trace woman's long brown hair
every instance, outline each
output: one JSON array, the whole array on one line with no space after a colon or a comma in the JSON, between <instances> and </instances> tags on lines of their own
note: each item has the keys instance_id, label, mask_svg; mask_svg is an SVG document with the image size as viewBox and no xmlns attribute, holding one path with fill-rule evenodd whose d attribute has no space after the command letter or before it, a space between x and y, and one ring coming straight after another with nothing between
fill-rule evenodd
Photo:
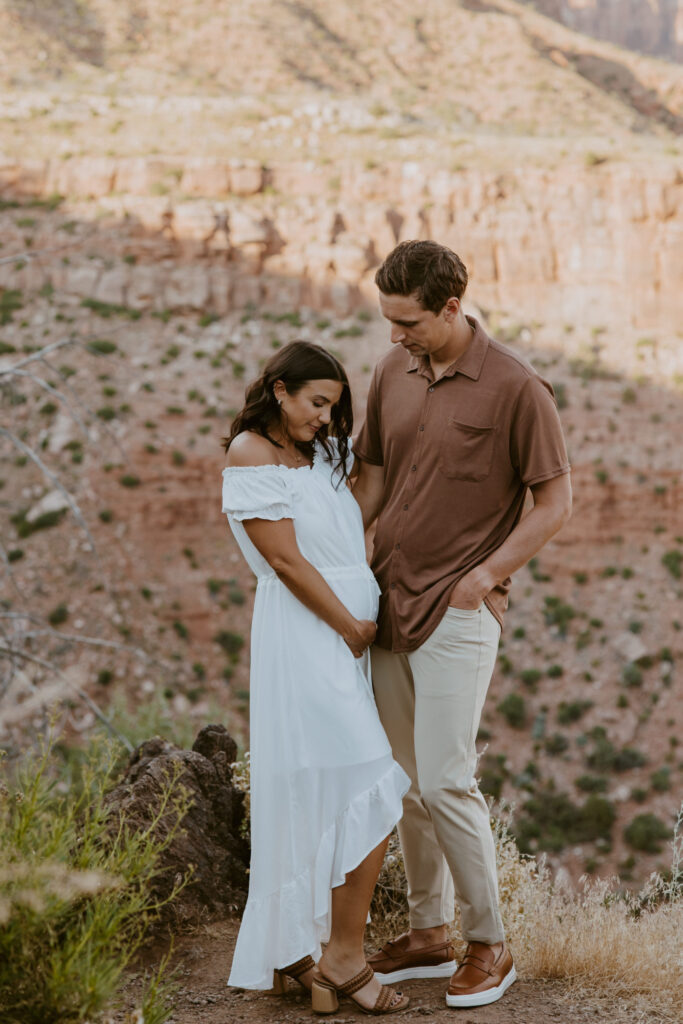
<instances>
[{"instance_id":1,"label":"woman's long brown hair","mask_svg":"<svg viewBox=\"0 0 683 1024\"><path fill-rule=\"evenodd\" d=\"M349 382L343 366L334 356L321 346L305 341L293 341L284 347L268 361L261 375L246 388L244 405L233 421L229 435L221 440L226 452L237 435L245 431L252 431L266 438L278 447L282 447L268 433L280 420L280 409L273 390L275 383L281 380L290 395L295 395L307 382L315 380L334 380L343 384L342 394L331 410L331 421L320 428L312 442L296 442L296 447L308 457L312 457L314 440L319 440L332 462L334 452L327 437L333 436L337 439L338 457L335 466L341 483L348 479L346 464L349 448L349 438L353 425L353 416Z\"/></svg>"}]
</instances>

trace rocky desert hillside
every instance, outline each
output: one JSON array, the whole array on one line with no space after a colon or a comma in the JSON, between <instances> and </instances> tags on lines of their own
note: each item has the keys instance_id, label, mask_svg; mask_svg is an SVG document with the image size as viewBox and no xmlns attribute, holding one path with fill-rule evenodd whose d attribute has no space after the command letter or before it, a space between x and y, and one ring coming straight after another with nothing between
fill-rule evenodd
<instances>
[{"instance_id":1,"label":"rocky desert hillside","mask_svg":"<svg viewBox=\"0 0 683 1024\"><path fill-rule=\"evenodd\" d=\"M637 51L679 60L683 55L683 5L680 0L535 0L535 6L545 14L574 29L599 38L606 39Z\"/></svg>"},{"instance_id":2,"label":"rocky desert hillside","mask_svg":"<svg viewBox=\"0 0 683 1024\"><path fill-rule=\"evenodd\" d=\"M471 270L470 304L492 334L530 358L555 386L574 465L575 515L567 528L518 578L480 738L482 786L494 797L513 802L519 842L576 879L584 870L637 883L670 858L667 846L682 788L680 673L683 618L682 412L683 92L677 67L583 35L510 0L414 3L288 2L201 3L0 0L0 368L2 392L0 527L3 563L1 744L14 757L27 731L45 726L44 696L59 697L66 747L95 727L99 708L132 743L160 728L182 739L207 720L222 721L248 749L248 641L252 584L220 513L221 438L262 360L293 337L311 338L334 349L350 370L359 423L372 366L388 345L371 281L379 260L402 237L435 237L458 249Z\"/></svg>"}]
</instances>

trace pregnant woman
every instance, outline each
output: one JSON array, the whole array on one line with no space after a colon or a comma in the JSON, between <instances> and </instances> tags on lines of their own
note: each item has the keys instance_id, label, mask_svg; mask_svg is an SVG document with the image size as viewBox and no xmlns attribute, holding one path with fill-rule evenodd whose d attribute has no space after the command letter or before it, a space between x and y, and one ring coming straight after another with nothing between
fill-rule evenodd
<instances>
[{"instance_id":1,"label":"pregnant woman","mask_svg":"<svg viewBox=\"0 0 683 1024\"><path fill-rule=\"evenodd\" d=\"M223 472L223 509L242 552L257 580L251 639L251 862L249 891L228 983L242 988L285 990L287 975L311 990L314 1011L335 1012L338 992L349 995L364 1009L377 1015L405 1009L409 999L381 985L364 959L363 936L370 902L391 830L400 817L409 779L393 759L372 698L368 649L374 638L379 588L366 563L361 512L349 487L352 411L348 381L342 365L320 346L301 341L289 344L268 362L261 376L247 388L245 404L225 441L227 467Z\"/></svg>"}]
</instances>

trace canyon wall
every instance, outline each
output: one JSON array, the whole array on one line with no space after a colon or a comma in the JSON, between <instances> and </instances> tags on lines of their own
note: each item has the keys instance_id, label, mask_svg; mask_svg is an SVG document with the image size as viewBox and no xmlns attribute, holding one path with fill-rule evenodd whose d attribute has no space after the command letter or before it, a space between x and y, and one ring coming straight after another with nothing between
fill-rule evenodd
<instances>
[{"instance_id":1,"label":"canyon wall","mask_svg":"<svg viewBox=\"0 0 683 1024\"><path fill-rule=\"evenodd\" d=\"M446 171L411 162L375 167L356 164L281 163L265 168L255 163L157 157L146 159L83 158L0 165L0 196L30 197L68 196L53 225L54 234L31 238L32 247L48 250L37 260L0 263L0 286L30 289L46 275L59 291L143 310L194 308L224 312L251 304L285 312L304 305L347 313L363 302L375 303L374 270L385 254L401 239L434 237L460 252L471 274L471 298L483 307L571 330L572 326L677 334L683 321L683 177L672 160L641 166L610 161L590 166L576 163L557 168L520 168L501 175L474 169ZM660 371L670 376L683 370L680 340L672 340ZM6 252L22 252L26 230L10 227L4 238ZM73 234L74 226L97 235L96 257ZM73 236L62 233L65 220Z\"/></svg>"},{"instance_id":2,"label":"canyon wall","mask_svg":"<svg viewBox=\"0 0 683 1024\"><path fill-rule=\"evenodd\" d=\"M534 6L547 15L561 22L570 28L588 35L611 41L629 49L678 61L683 60L683 0L534 0Z\"/></svg>"}]
</instances>

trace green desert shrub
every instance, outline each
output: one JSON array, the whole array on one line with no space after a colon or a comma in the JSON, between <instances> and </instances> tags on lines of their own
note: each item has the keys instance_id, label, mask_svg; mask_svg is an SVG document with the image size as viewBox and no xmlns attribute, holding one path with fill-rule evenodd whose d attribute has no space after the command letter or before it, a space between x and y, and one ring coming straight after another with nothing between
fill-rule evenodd
<instances>
[{"instance_id":1,"label":"green desert shrub","mask_svg":"<svg viewBox=\"0 0 683 1024\"><path fill-rule=\"evenodd\" d=\"M593 702L588 700L584 701L580 700L578 701L566 702L564 701L559 704L557 711L557 719L559 724L570 724L579 720L587 710L593 706Z\"/></svg>"},{"instance_id":2,"label":"green desert shrub","mask_svg":"<svg viewBox=\"0 0 683 1024\"><path fill-rule=\"evenodd\" d=\"M643 766L647 761L646 756L640 751L635 748L625 747L615 753L613 766L615 771L620 772Z\"/></svg>"},{"instance_id":3,"label":"green desert shrub","mask_svg":"<svg viewBox=\"0 0 683 1024\"><path fill-rule=\"evenodd\" d=\"M485 794L497 800L501 798L503 785L509 774L506 764L506 754L493 755L486 753L479 762L479 776L478 781L480 790Z\"/></svg>"},{"instance_id":4,"label":"green desert shrub","mask_svg":"<svg viewBox=\"0 0 683 1024\"><path fill-rule=\"evenodd\" d=\"M228 656L233 660L236 660L244 644L244 638L239 634L231 631L223 630L217 633L214 637L214 641L220 645Z\"/></svg>"},{"instance_id":5,"label":"green desert shrub","mask_svg":"<svg viewBox=\"0 0 683 1024\"><path fill-rule=\"evenodd\" d=\"M182 621L178 620L173 620L172 626L176 634L180 639L187 640L189 637L189 631L186 625Z\"/></svg>"},{"instance_id":6,"label":"green desert shrub","mask_svg":"<svg viewBox=\"0 0 683 1024\"><path fill-rule=\"evenodd\" d=\"M641 752L634 748L627 747L617 750L607 736L604 727L596 726L589 735L594 747L586 757L587 766L599 772L610 771L622 772L644 765L647 759Z\"/></svg>"},{"instance_id":7,"label":"green desert shrub","mask_svg":"<svg viewBox=\"0 0 683 1024\"><path fill-rule=\"evenodd\" d=\"M576 616L576 610L570 605L562 601L558 596L545 596L544 601L545 607L544 612L545 624L557 626L559 634L562 636L566 635L570 621Z\"/></svg>"},{"instance_id":8,"label":"green desert shrub","mask_svg":"<svg viewBox=\"0 0 683 1024\"><path fill-rule=\"evenodd\" d=\"M0 287L0 325L3 326L9 323L13 320L13 314L23 307L22 291L14 289L6 289Z\"/></svg>"},{"instance_id":9,"label":"green desert shrub","mask_svg":"<svg viewBox=\"0 0 683 1024\"><path fill-rule=\"evenodd\" d=\"M527 853L534 849L558 852L569 844L605 839L609 841L616 813L612 804L603 797L591 793L581 805L575 805L566 793L556 791L549 785L534 793L532 797L524 803L521 815L514 830L521 851Z\"/></svg>"},{"instance_id":10,"label":"green desert shrub","mask_svg":"<svg viewBox=\"0 0 683 1024\"><path fill-rule=\"evenodd\" d=\"M26 518L26 514L27 510L22 510L11 517L11 521L14 525L20 538L24 539L41 530L50 528L59 524L66 513L65 509L46 512L29 522Z\"/></svg>"},{"instance_id":11,"label":"green desert shrub","mask_svg":"<svg viewBox=\"0 0 683 1024\"><path fill-rule=\"evenodd\" d=\"M574 780L575 786L584 792L593 793L606 792L608 784L607 779L602 776L598 776L589 774L583 774Z\"/></svg>"},{"instance_id":12,"label":"green desert shrub","mask_svg":"<svg viewBox=\"0 0 683 1024\"><path fill-rule=\"evenodd\" d=\"M107 339L94 339L88 343L86 347L89 352L96 355L110 355L117 351L117 344Z\"/></svg>"},{"instance_id":13,"label":"green desert shrub","mask_svg":"<svg viewBox=\"0 0 683 1024\"><path fill-rule=\"evenodd\" d=\"M510 693L499 702L497 709L504 717L510 726L516 728L523 728L526 721L526 707L524 698L515 693Z\"/></svg>"},{"instance_id":14,"label":"green desert shrub","mask_svg":"<svg viewBox=\"0 0 683 1024\"><path fill-rule=\"evenodd\" d=\"M663 792L668 791L671 787L670 769L665 765L651 774L650 781L653 788L654 789L659 792Z\"/></svg>"},{"instance_id":15,"label":"green desert shrub","mask_svg":"<svg viewBox=\"0 0 683 1024\"><path fill-rule=\"evenodd\" d=\"M48 622L53 626L57 626L66 622L69 616L68 608L65 603L61 603L56 606L48 616Z\"/></svg>"},{"instance_id":16,"label":"green desert shrub","mask_svg":"<svg viewBox=\"0 0 683 1024\"><path fill-rule=\"evenodd\" d=\"M634 662L629 662L623 667L621 675L623 683L629 687L638 687L642 685L643 679L643 674L641 668Z\"/></svg>"},{"instance_id":17,"label":"green desert shrub","mask_svg":"<svg viewBox=\"0 0 683 1024\"><path fill-rule=\"evenodd\" d=\"M683 552L677 549L673 549L665 553L662 557L661 561L664 566L675 579L681 579L683 572Z\"/></svg>"},{"instance_id":18,"label":"green desert shrub","mask_svg":"<svg viewBox=\"0 0 683 1024\"><path fill-rule=\"evenodd\" d=\"M96 314L107 319L115 315L127 318L133 320L138 320L142 316L141 311L118 304L104 302L93 298L82 299L81 306L89 309Z\"/></svg>"},{"instance_id":19,"label":"green desert shrub","mask_svg":"<svg viewBox=\"0 0 683 1024\"><path fill-rule=\"evenodd\" d=\"M538 668L528 668L520 671L519 676L522 682L531 688L534 688L538 682L542 677L543 673Z\"/></svg>"},{"instance_id":20,"label":"green desert shrub","mask_svg":"<svg viewBox=\"0 0 683 1024\"><path fill-rule=\"evenodd\" d=\"M569 747L569 740L564 734L557 732L546 738L544 745L544 748L549 755L556 756L565 752Z\"/></svg>"},{"instance_id":21,"label":"green desert shrub","mask_svg":"<svg viewBox=\"0 0 683 1024\"><path fill-rule=\"evenodd\" d=\"M11 777L5 765L0 766L0 1019L6 1024L76 1024L97 1018L113 1003L122 985L124 973L136 954L159 908L152 884L158 872L159 856L176 834L188 802L171 777L160 789L158 805L150 824L137 832L107 809L106 794L115 780L122 751L112 744L100 742L71 767L70 785L64 794L55 779L57 758L49 742L38 753L25 758L17 776ZM162 1005L158 977L154 984L157 997L143 996L151 1019L161 1022L171 1015Z\"/></svg>"},{"instance_id":22,"label":"green desert shrub","mask_svg":"<svg viewBox=\"0 0 683 1024\"><path fill-rule=\"evenodd\" d=\"M624 837L627 843L635 849L643 852L658 853L661 849L662 842L671 837L671 829L652 813L644 813L636 816L624 830Z\"/></svg>"}]
</instances>

